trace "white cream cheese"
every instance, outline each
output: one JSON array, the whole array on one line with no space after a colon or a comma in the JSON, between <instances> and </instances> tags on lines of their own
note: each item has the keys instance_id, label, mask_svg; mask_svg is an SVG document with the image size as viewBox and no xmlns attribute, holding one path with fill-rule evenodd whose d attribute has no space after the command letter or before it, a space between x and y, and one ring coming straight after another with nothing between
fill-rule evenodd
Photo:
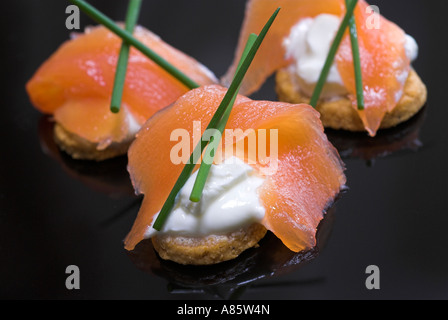
<instances>
[{"instance_id":1,"label":"white cream cheese","mask_svg":"<svg viewBox=\"0 0 448 320\"><path fill-rule=\"evenodd\" d=\"M242 227L262 220L266 212L260 202L257 190L265 180L258 176L253 168L236 157L232 157L227 159L220 164L212 165L200 202L191 202L189 198L198 172L191 175L187 182L178 194L174 207L161 231L157 231L149 225L144 238L151 238L155 233L172 234L186 236L203 236L213 234L222 234L238 230ZM153 223L158 216L154 217Z\"/></svg>"},{"instance_id":2,"label":"white cream cheese","mask_svg":"<svg viewBox=\"0 0 448 320\"><path fill-rule=\"evenodd\" d=\"M407 57L409 58L411 62L415 61L418 57L418 54L419 50L418 45L415 39L411 36L407 34L406 33L405 40L405 49Z\"/></svg>"},{"instance_id":3,"label":"white cream cheese","mask_svg":"<svg viewBox=\"0 0 448 320\"><path fill-rule=\"evenodd\" d=\"M286 57L293 59L296 72L300 77L308 83L316 83L324 64L334 37L339 27L340 21L338 16L327 14L322 14L312 18L306 18L299 21L296 25L292 27L290 34L284 41L284 45L286 49ZM333 65L328 76L328 82L342 84L342 80L335 65Z\"/></svg>"},{"instance_id":4,"label":"white cream cheese","mask_svg":"<svg viewBox=\"0 0 448 320\"><path fill-rule=\"evenodd\" d=\"M313 18L304 18L291 28L290 34L282 41L286 51L286 58L294 61L290 68L291 71L298 75L298 80L302 91L309 96L311 96L325 62L332 43L340 24L341 19L337 16L329 14L321 14ZM344 95L347 93L340 75L337 68L336 64L332 64L322 96L326 98ZM405 43L405 47L406 53L410 60L413 61L418 57L418 46L415 40L410 36L406 34Z\"/></svg>"},{"instance_id":5,"label":"white cream cheese","mask_svg":"<svg viewBox=\"0 0 448 320\"><path fill-rule=\"evenodd\" d=\"M136 119L133 114L129 111L129 107L126 105L124 105L123 109L125 113L125 120L128 128L128 132L129 138L133 140L135 137L135 136L141 128L141 126Z\"/></svg>"}]
</instances>

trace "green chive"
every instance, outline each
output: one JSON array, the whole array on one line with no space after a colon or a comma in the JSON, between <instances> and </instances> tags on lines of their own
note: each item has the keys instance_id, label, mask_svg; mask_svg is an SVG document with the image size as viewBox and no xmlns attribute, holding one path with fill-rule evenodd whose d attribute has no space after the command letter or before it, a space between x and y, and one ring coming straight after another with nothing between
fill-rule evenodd
<instances>
[{"instance_id":1,"label":"green chive","mask_svg":"<svg viewBox=\"0 0 448 320\"><path fill-rule=\"evenodd\" d=\"M76 5L85 13L98 23L103 25L118 36L141 52L182 83L189 89L198 88L199 86L197 83L167 61L138 40L129 32L121 28L112 20L91 5L82 0L68 0Z\"/></svg>"},{"instance_id":2,"label":"green chive","mask_svg":"<svg viewBox=\"0 0 448 320\"><path fill-rule=\"evenodd\" d=\"M208 126L207 129L212 129L217 127L225 112L228 105L229 105L241 84L242 81L248 69L266 34L279 12L280 8L278 8L267 22L257 38L247 56L242 63L226 93L221 103L217 109ZM201 137L201 141L200 141L191 155L189 161L185 166L180 175L163 206L153 226L154 229L160 231L164 224L174 205L175 200L179 192L189 178L195 166L197 160L196 155L200 148L200 155L207 144Z\"/></svg>"},{"instance_id":3,"label":"green chive","mask_svg":"<svg viewBox=\"0 0 448 320\"><path fill-rule=\"evenodd\" d=\"M206 151L202 162L199 169L190 197L190 201L196 202L200 201L205 184L212 164L214 159L216 149L218 148L220 140L216 140L212 137ZM223 133L239 90L242 84L240 84L231 101L227 107L226 111L223 116L221 120L216 128L220 133L222 138ZM237 74L244 60L247 56L250 50L254 44L257 38L257 34L251 34L249 37L235 73Z\"/></svg>"},{"instance_id":4,"label":"green chive","mask_svg":"<svg viewBox=\"0 0 448 320\"><path fill-rule=\"evenodd\" d=\"M130 49L130 46L127 42L123 41L121 47L117 64L115 76L114 85L112 93L111 104L111 111L114 113L118 113L121 105L124 86L126 75L127 68ZM139 13L141 6L141 0L130 0L126 17L125 26L125 30L131 33L133 33L136 24L138 19Z\"/></svg>"},{"instance_id":5,"label":"green chive","mask_svg":"<svg viewBox=\"0 0 448 320\"><path fill-rule=\"evenodd\" d=\"M349 24L349 20L353 15L354 10L359 0L352 0L347 7L347 11L343 19L330 49L326 60L317 83L310 101L310 105L315 108L317 104L320 95L324 86L338 49L344 35L344 33L347 28Z\"/></svg>"},{"instance_id":6,"label":"green chive","mask_svg":"<svg viewBox=\"0 0 448 320\"><path fill-rule=\"evenodd\" d=\"M364 102L363 84L362 75L360 54L359 47L357 29L355 17L353 14L349 21L350 36L351 42L355 75L356 93L357 100L358 110L364 110L365 107ZM346 0L346 6L349 7L350 0Z\"/></svg>"}]
</instances>

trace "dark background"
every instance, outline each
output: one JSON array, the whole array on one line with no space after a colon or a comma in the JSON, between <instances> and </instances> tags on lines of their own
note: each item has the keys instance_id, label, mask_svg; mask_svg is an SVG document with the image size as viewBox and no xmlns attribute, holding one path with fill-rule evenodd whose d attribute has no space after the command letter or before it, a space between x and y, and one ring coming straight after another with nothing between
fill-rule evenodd
<instances>
[{"instance_id":1,"label":"dark background","mask_svg":"<svg viewBox=\"0 0 448 320\"><path fill-rule=\"evenodd\" d=\"M245 277L262 278L243 287L230 283L208 287L199 283L186 289L179 288L175 279L145 272L143 267L131 259L123 248L122 241L130 229L138 210L139 200L134 197L125 169L126 158L111 161L99 166L71 160L52 146L47 122L30 104L23 86L37 68L70 35L65 26L67 1L55 0L32 1L16 0L4 4L0 25L3 31L2 48L2 72L0 129L2 140L0 155L0 299L206 299L226 297L238 287L241 299L448 299L448 232L447 115L447 6L446 0L387 0L369 2L379 6L382 14L399 25L416 39L420 47L420 56L413 65L428 87L429 97L425 111L408 124L382 134L373 141L358 135L347 135L329 132L329 136L340 150L346 164L349 190L335 206L329 238L317 257L300 267L275 277L246 272ZM161 36L164 40L196 58L221 77L231 62L244 12L244 0L211 1L207 0L145 0L139 23ZM115 20L124 20L127 1L91 0L92 4ZM81 273L81 290L67 290L65 286L67 265L78 265ZM366 290L366 267L376 264L381 270L381 286L379 290ZM253 98L275 100L272 78ZM82 27L93 22L81 13ZM369 146L361 149L359 143Z\"/></svg>"}]
</instances>

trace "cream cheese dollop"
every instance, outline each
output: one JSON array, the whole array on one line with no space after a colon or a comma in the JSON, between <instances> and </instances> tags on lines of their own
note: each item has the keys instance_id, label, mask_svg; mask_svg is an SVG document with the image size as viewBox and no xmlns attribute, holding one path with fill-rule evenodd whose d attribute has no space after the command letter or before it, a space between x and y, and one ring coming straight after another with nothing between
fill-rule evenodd
<instances>
[{"instance_id":1,"label":"cream cheese dollop","mask_svg":"<svg viewBox=\"0 0 448 320\"><path fill-rule=\"evenodd\" d=\"M298 84L305 95L311 96L325 62L332 43L340 24L341 20L339 16L328 14L321 14L313 18L306 18L302 19L292 27L289 35L284 39L283 43L286 53L286 58L293 61L290 67L290 71L297 75ZM330 69L326 84L322 93L322 97L327 98L336 97L348 94L335 63L334 62ZM412 36L406 35L404 44L406 53L409 59L413 61L418 57L418 45Z\"/></svg>"},{"instance_id":2,"label":"cream cheese dollop","mask_svg":"<svg viewBox=\"0 0 448 320\"><path fill-rule=\"evenodd\" d=\"M158 233L185 236L202 236L228 233L238 230L242 227L261 221L265 214L265 209L260 202L257 190L263 183L265 179L259 176L253 168L236 157L231 157L218 164L212 165L200 202L191 202L189 198L198 172L193 173L177 196L173 209L160 232L151 227L158 215L154 217L152 224L148 228L145 234L145 238L149 238Z\"/></svg>"},{"instance_id":3,"label":"cream cheese dollop","mask_svg":"<svg viewBox=\"0 0 448 320\"><path fill-rule=\"evenodd\" d=\"M415 61L418 57L419 49L418 45L415 39L411 36L407 34L406 33L405 40L405 51L407 56L410 60L411 62Z\"/></svg>"},{"instance_id":4,"label":"cream cheese dollop","mask_svg":"<svg viewBox=\"0 0 448 320\"><path fill-rule=\"evenodd\" d=\"M327 14L321 14L314 18L307 18L303 19L292 28L289 36L284 41L284 45L286 49L286 55L288 59L292 57L298 75L302 77L307 83L316 83L324 64L334 37L339 27L340 21L338 16ZM330 82L342 84L342 80L335 65L332 65L328 77L328 82Z\"/></svg>"},{"instance_id":5,"label":"cream cheese dollop","mask_svg":"<svg viewBox=\"0 0 448 320\"><path fill-rule=\"evenodd\" d=\"M141 128L141 125L134 116L129 110L129 107L126 105L124 105L123 109L125 113L125 119L128 130L128 132L129 138L133 140Z\"/></svg>"}]
</instances>

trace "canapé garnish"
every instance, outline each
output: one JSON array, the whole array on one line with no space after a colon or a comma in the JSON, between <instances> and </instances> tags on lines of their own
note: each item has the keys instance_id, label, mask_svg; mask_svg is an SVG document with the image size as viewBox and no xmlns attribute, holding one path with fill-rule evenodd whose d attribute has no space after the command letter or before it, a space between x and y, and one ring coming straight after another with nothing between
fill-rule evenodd
<instances>
[{"instance_id":1,"label":"canap\u00e9 garnish","mask_svg":"<svg viewBox=\"0 0 448 320\"><path fill-rule=\"evenodd\" d=\"M86 2L82 0L70 0L73 4L77 5L80 9L95 21L105 27L118 36L152 60L191 90L200 86L198 84L155 52L146 46L140 41L133 36L131 32L123 29L108 17Z\"/></svg>"},{"instance_id":2,"label":"canap\u00e9 garnish","mask_svg":"<svg viewBox=\"0 0 448 320\"><path fill-rule=\"evenodd\" d=\"M123 41L121 46L116 69L114 83L111 100L111 111L114 113L118 113L121 107L124 85L126 74L130 50L131 46L127 42ZM125 23L125 30L131 33L133 33L135 26L136 26L140 10L142 0L130 0L128 7Z\"/></svg>"},{"instance_id":3,"label":"canap\u00e9 garnish","mask_svg":"<svg viewBox=\"0 0 448 320\"><path fill-rule=\"evenodd\" d=\"M310 105L315 108L318 102L320 95L325 84L331 67L333 63L346 29L349 28L352 49L356 83L357 105L359 110L364 110L364 100L361 68L359 48L356 24L354 14L353 16L354 10L359 0L346 0L346 6L347 10L338 30L331 46L322 70L310 101Z\"/></svg>"}]
</instances>

